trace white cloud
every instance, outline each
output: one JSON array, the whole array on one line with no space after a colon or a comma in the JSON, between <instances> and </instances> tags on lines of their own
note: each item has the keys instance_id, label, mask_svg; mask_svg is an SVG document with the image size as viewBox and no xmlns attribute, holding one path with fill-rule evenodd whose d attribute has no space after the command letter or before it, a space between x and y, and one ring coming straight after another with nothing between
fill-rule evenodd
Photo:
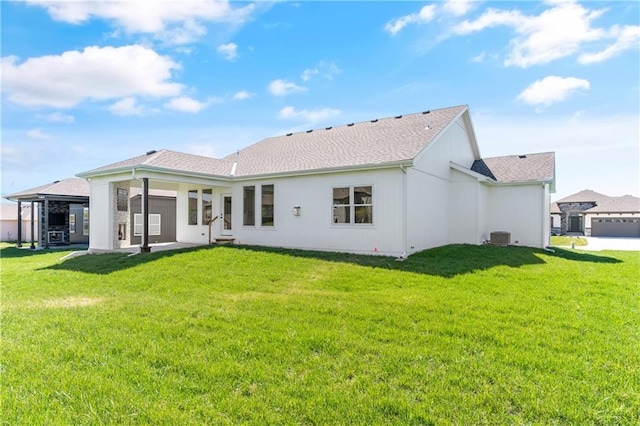
<instances>
[{"instance_id":1,"label":"white cloud","mask_svg":"<svg viewBox=\"0 0 640 426\"><path fill-rule=\"evenodd\" d=\"M92 19L103 19L111 22L117 27L130 34L153 34L156 38L172 44L190 43L206 34L206 28L199 22L219 22L235 24L241 24L247 21L255 10L255 5L251 4L235 8L226 0L153 1L145 0L110 1L77 1L55 0L27 0L27 4L44 7L52 18L59 21L75 24L81 24Z\"/></svg>"},{"instance_id":2,"label":"white cloud","mask_svg":"<svg viewBox=\"0 0 640 426\"><path fill-rule=\"evenodd\" d=\"M632 48L637 48L640 41L640 26L625 26L621 28L618 26L613 26L608 34L615 39L615 42L601 51L594 53L583 53L578 57L578 61L583 64L588 64L597 62L601 62L610 58L622 51Z\"/></svg>"},{"instance_id":3,"label":"white cloud","mask_svg":"<svg viewBox=\"0 0 640 426\"><path fill-rule=\"evenodd\" d=\"M302 119L308 122L316 122L324 120L328 118L334 117L340 114L342 112L338 109L326 108L321 108L313 110L305 110L296 111L294 107L290 106L286 106L280 110L279 115L279 119Z\"/></svg>"},{"instance_id":4,"label":"white cloud","mask_svg":"<svg viewBox=\"0 0 640 426\"><path fill-rule=\"evenodd\" d=\"M25 134L28 138L35 139L47 139L51 138L52 135L49 134L44 132L40 129L35 128L37 129L32 129L27 131Z\"/></svg>"},{"instance_id":5,"label":"white cloud","mask_svg":"<svg viewBox=\"0 0 640 426\"><path fill-rule=\"evenodd\" d=\"M532 105L539 105L546 106L563 101L572 94L582 89L587 90L591 87L588 80L572 77L568 77L548 76L544 78L536 81L530 85L522 92L518 95L517 99L525 103Z\"/></svg>"},{"instance_id":6,"label":"white cloud","mask_svg":"<svg viewBox=\"0 0 640 426\"><path fill-rule=\"evenodd\" d=\"M234 60L237 56L237 44L233 43L230 43L218 46L217 51L220 54L226 59L229 60Z\"/></svg>"},{"instance_id":7,"label":"white cloud","mask_svg":"<svg viewBox=\"0 0 640 426\"><path fill-rule=\"evenodd\" d=\"M244 100L252 98L255 96L255 93L244 90L241 90L233 95L232 99L235 100Z\"/></svg>"},{"instance_id":8,"label":"white cloud","mask_svg":"<svg viewBox=\"0 0 640 426\"><path fill-rule=\"evenodd\" d=\"M127 97L109 106L108 110L115 115L124 116L129 116L144 115L144 109L142 106L138 105L136 99L133 97Z\"/></svg>"},{"instance_id":9,"label":"white cloud","mask_svg":"<svg viewBox=\"0 0 640 426\"><path fill-rule=\"evenodd\" d=\"M164 107L170 109L178 111L192 113L196 113L200 111L207 106L206 104L186 96L174 98L168 102L164 104Z\"/></svg>"},{"instance_id":10,"label":"white cloud","mask_svg":"<svg viewBox=\"0 0 640 426\"><path fill-rule=\"evenodd\" d=\"M511 27L517 35L509 42L509 52L503 63L507 66L527 67L533 65L548 63L558 59L578 52L583 44L601 39L606 33L601 29L591 27L592 21L604 13L604 10L589 10L572 1L557 2L537 16L527 16L516 10L507 11L490 8L474 21L466 20L457 25L452 29L454 34L463 35L481 31L487 28L502 26Z\"/></svg>"},{"instance_id":11,"label":"white cloud","mask_svg":"<svg viewBox=\"0 0 640 426\"><path fill-rule=\"evenodd\" d=\"M471 62L478 63L480 63L484 61L486 57L486 52L483 50L477 55L471 58Z\"/></svg>"},{"instance_id":12,"label":"white cloud","mask_svg":"<svg viewBox=\"0 0 640 426\"><path fill-rule=\"evenodd\" d=\"M464 15L472 9L473 5L471 0L446 0L443 5L443 8L446 12L456 16L460 16Z\"/></svg>"},{"instance_id":13,"label":"white cloud","mask_svg":"<svg viewBox=\"0 0 640 426\"><path fill-rule=\"evenodd\" d=\"M289 94L299 92L303 92L307 90L305 87L299 86L292 82L289 82L281 79L277 79L270 82L268 86L268 89L271 94L275 96L285 96Z\"/></svg>"},{"instance_id":14,"label":"white cloud","mask_svg":"<svg viewBox=\"0 0 640 426\"><path fill-rule=\"evenodd\" d=\"M384 29L393 35L396 34L409 24L417 24L430 22L435 16L436 6L432 4L424 6L419 12L403 16L392 20L386 23Z\"/></svg>"},{"instance_id":15,"label":"white cloud","mask_svg":"<svg viewBox=\"0 0 640 426\"><path fill-rule=\"evenodd\" d=\"M320 74L325 79L331 80L337 75L343 71L333 62L320 61L316 67L306 69L302 72L301 77L302 81L307 81Z\"/></svg>"},{"instance_id":16,"label":"white cloud","mask_svg":"<svg viewBox=\"0 0 640 426\"><path fill-rule=\"evenodd\" d=\"M66 114L59 112L55 112L53 113L44 115L38 114L36 117L37 119L51 122L60 123L64 123L68 124L76 122L74 116Z\"/></svg>"},{"instance_id":17,"label":"white cloud","mask_svg":"<svg viewBox=\"0 0 640 426\"><path fill-rule=\"evenodd\" d=\"M174 96L179 94L183 87L180 83L171 82L172 71L181 67L170 58L159 55L151 49L138 45L131 45L119 47L87 47L82 51L67 51L62 54L30 58L19 64L17 56L2 57L2 87L10 101L17 104L31 106L49 106L61 108L70 108L85 100L106 100L138 95L158 97Z\"/></svg>"}]
</instances>

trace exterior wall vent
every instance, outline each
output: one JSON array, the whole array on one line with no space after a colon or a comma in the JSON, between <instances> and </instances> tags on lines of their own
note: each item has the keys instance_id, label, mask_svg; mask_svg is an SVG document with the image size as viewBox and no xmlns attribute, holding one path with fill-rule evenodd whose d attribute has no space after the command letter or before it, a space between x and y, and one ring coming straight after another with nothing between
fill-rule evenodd
<instances>
[{"instance_id":1,"label":"exterior wall vent","mask_svg":"<svg viewBox=\"0 0 640 426\"><path fill-rule=\"evenodd\" d=\"M494 245L505 245L505 246L510 244L510 234L509 232L499 231L495 231L490 233L490 243Z\"/></svg>"}]
</instances>

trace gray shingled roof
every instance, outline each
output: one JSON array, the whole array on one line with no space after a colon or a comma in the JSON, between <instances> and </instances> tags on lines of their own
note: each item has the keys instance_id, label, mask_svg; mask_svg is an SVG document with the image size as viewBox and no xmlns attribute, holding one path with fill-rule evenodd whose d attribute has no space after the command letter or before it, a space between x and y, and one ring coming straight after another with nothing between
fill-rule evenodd
<instances>
[{"instance_id":1,"label":"gray shingled roof","mask_svg":"<svg viewBox=\"0 0 640 426\"><path fill-rule=\"evenodd\" d=\"M640 213L640 198L629 195L618 197L610 198L610 200L584 211L584 213Z\"/></svg>"},{"instance_id":2,"label":"gray shingled roof","mask_svg":"<svg viewBox=\"0 0 640 426\"><path fill-rule=\"evenodd\" d=\"M571 195L556 201L556 203L570 203L591 202L595 202L599 205L609 201L614 197L612 197L587 189Z\"/></svg>"},{"instance_id":3,"label":"gray shingled roof","mask_svg":"<svg viewBox=\"0 0 640 426\"><path fill-rule=\"evenodd\" d=\"M17 199L34 197L40 195L49 195L72 196L89 197L90 193L90 184L85 179L77 178L68 178L66 179L15 193L4 197L8 199Z\"/></svg>"},{"instance_id":4,"label":"gray shingled roof","mask_svg":"<svg viewBox=\"0 0 640 426\"><path fill-rule=\"evenodd\" d=\"M471 170L484 175L502 183L526 182L531 181L550 181L554 179L555 171L555 155L552 151L545 153L541 153L484 158L484 159L474 161Z\"/></svg>"},{"instance_id":5,"label":"gray shingled roof","mask_svg":"<svg viewBox=\"0 0 640 426\"><path fill-rule=\"evenodd\" d=\"M237 161L235 176L245 176L307 171L347 167L354 167L411 161L441 133L447 125L468 109L466 106L457 106L406 115L379 119L268 138L244 149L237 154L228 155L224 160Z\"/></svg>"},{"instance_id":6,"label":"gray shingled roof","mask_svg":"<svg viewBox=\"0 0 640 426\"><path fill-rule=\"evenodd\" d=\"M227 175L231 172L232 162L227 161L204 156L195 155L168 150L161 150L159 151L151 151L147 154L125 160L100 167L89 171L78 174L80 176L91 175L109 171L126 170L136 166L146 166L190 173L194 173L216 175Z\"/></svg>"},{"instance_id":7,"label":"gray shingled roof","mask_svg":"<svg viewBox=\"0 0 640 426\"><path fill-rule=\"evenodd\" d=\"M108 165L78 174L78 176L89 176L106 172L129 169L136 166L156 167L179 172L191 172L222 176L230 176L235 162L234 176L241 177L279 173L300 172L346 167L354 167L410 161L443 131L446 126L467 110L467 106L456 106L406 115L379 119L289 134L265 139L223 159L210 158L167 150L162 150Z\"/></svg>"}]
</instances>

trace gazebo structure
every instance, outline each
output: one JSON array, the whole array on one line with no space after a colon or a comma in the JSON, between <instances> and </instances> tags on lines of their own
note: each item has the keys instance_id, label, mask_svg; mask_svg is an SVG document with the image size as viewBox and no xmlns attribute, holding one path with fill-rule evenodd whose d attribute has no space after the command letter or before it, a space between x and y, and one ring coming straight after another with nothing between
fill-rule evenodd
<instances>
[{"instance_id":1,"label":"gazebo structure","mask_svg":"<svg viewBox=\"0 0 640 426\"><path fill-rule=\"evenodd\" d=\"M90 185L86 180L78 178L70 178L5 196L8 200L17 202L18 216L18 223L17 246L22 247L23 242L21 218L22 203L31 203L31 241L30 248L35 249L34 233L34 218L36 210L38 211L39 241L39 247L48 248L53 245L88 244L89 240L89 205Z\"/></svg>"}]
</instances>

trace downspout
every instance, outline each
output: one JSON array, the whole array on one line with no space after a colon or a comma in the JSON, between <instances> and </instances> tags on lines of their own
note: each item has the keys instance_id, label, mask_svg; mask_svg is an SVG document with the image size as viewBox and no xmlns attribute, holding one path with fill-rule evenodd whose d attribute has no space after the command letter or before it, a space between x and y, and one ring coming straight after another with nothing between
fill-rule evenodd
<instances>
[{"instance_id":1,"label":"downspout","mask_svg":"<svg viewBox=\"0 0 640 426\"><path fill-rule=\"evenodd\" d=\"M541 229L542 236L542 248L546 248L549 246L550 228L548 233L547 231L547 226L550 226L549 222L550 220L550 214L547 214L547 209L549 205L547 194L547 188L548 184L543 182L542 189L542 193L543 191L542 198L542 231Z\"/></svg>"},{"instance_id":2,"label":"downspout","mask_svg":"<svg viewBox=\"0 0 640 426\"><path fill-rule=\"evenodd\" d=\"M398 258L402 260L406 259L408 251L408 229L407 231L408 223L408 212L407 179L407 170L405 166L401 164L400 169L403 174L403 221L402 232L403 246L404 250L402 255Z\"/></svg>"}]
</instances>

